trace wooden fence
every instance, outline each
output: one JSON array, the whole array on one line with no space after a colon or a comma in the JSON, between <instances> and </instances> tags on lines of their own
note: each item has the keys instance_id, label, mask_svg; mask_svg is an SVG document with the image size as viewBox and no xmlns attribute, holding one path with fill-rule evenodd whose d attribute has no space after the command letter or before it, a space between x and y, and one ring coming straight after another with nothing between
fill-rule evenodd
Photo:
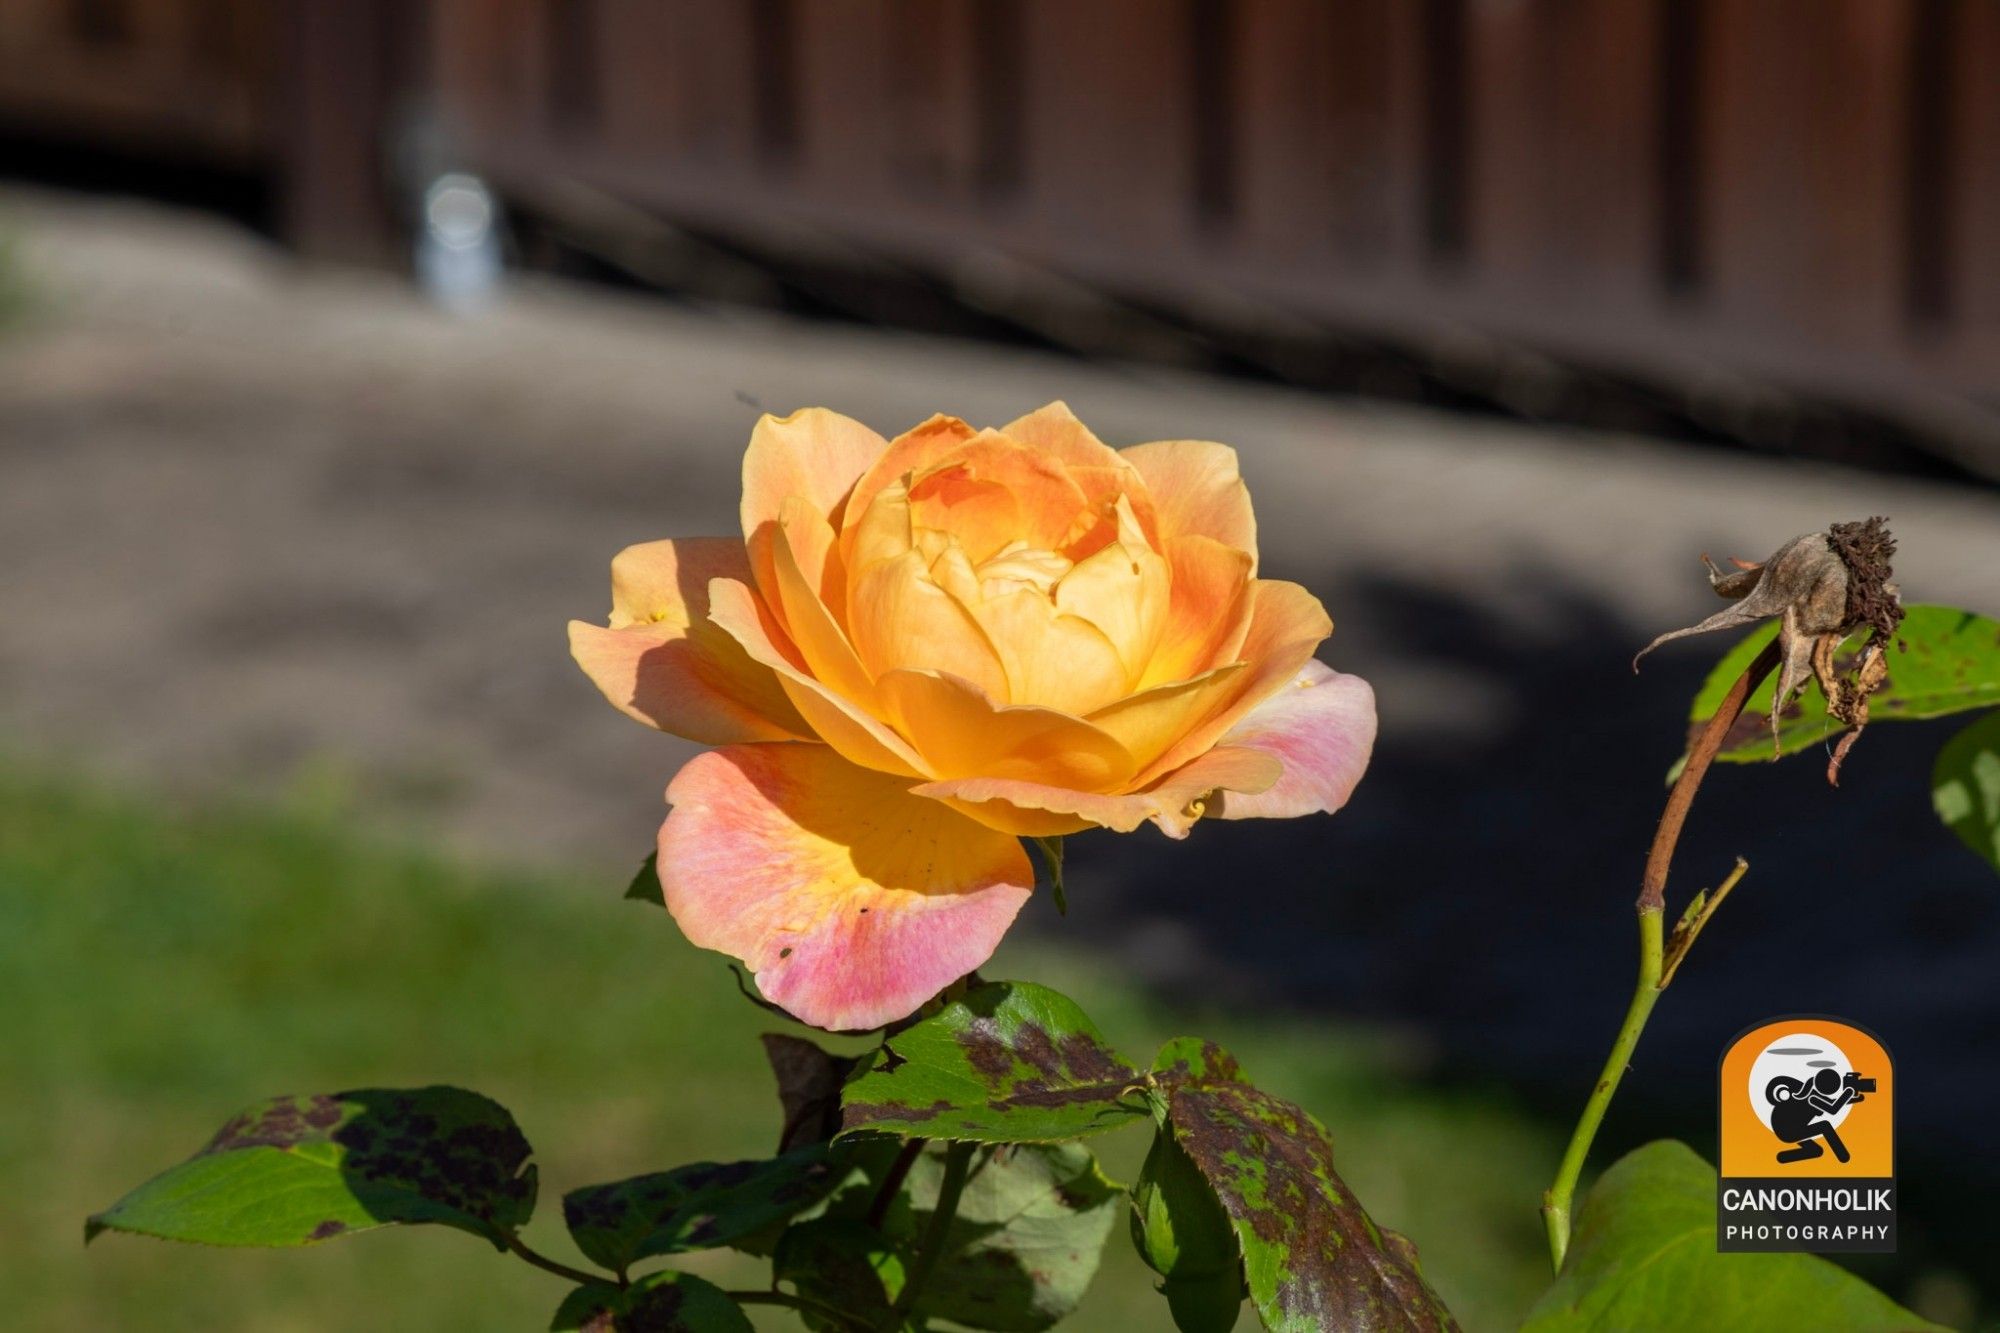
<instances>
[{"instance_id":1,"label":"wooden fence","mask_svg":"<svg viewBox=\"0 0 2000 1333\"><path fill-rule=\"evenodd\" d=\"M1741 375L1853 400L1914 405L1936 423L1990 436L2000 421L2000 3L1995 0L283 0L7 0L0 7L0 118L59 117L85 130L249 160L289 182L301 239L332 247L382 218L386 126L412 106L447 128L464 163L516 191L577 182L689 224L752 238L820 235L857 250L942 269L1001 254L1108 292L1215 311L1252 306L1387 338L1472 332L1568 358L1675 379Z\"/></svg>"}]
</instances>

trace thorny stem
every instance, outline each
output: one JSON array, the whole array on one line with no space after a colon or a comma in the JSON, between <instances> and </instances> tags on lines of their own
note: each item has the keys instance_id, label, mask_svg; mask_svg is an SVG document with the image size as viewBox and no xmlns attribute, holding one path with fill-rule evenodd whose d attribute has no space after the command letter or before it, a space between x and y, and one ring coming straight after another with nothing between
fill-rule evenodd
<instances>
[{"instance_id":1,"label":"thorny stem","mask_svg":"<svg viewBox=\"0 0 2000 1333\"><path fill-rule=\"evenodd\" d=\"M906 1320L920 1292L943 1255L969 1170L970 1162L976 1145L970 1141L951 1144L947 1152L938 1198L919 1250L911 1264L903 1290L895 1305L888 1328L900 1328Z\"/></svg>"},{"instance_id":2,"label":"thorny stem","mask_svg":"<svg viewBox=\"0 0 2000 1333\"><path fill-rule=\"evenodd\" d=\"M928 1141L919 1137L906 1140L884 1177L866 1215L866 1225L881 1231L889 1209L914 1163Z\"/></svg>"},{"instance_id":3,"label":"thorny stem","mask_svg":"<svg viewBox=\"0 0 2000 1333\"><path fill-rule=\"evenodd\" d=\"M578 1284L596 1284L614 1281L620 1286L630 1285L622 1274L614 1278L607 1274L589 1272L568 1266L540 1254L529 1247L516 1235L511 1233L505 1238L508 1250L531 1265Z\"/></svg>"},{"instance_id":4,"label":"thorny stem","mask_svg":"<svg viewBox=\"0 0 2000 1333\"><path fill-rule=\"evenodd\" d=\"M1542 1206L1553 1265L1559 1272L1569 1245L1573 1194L1590 1148L1652 1010L1671 973L1666 971L1663 924L1666 882L1672 857L1697 790L1749 697L1776 665L1780 654L1775 640L1757 656L1733 685L1690 748L1686 763L1668 797L1650 850L1636 907L1640 939L1639 975L1633 996L1598 1080L1587 1099L1550 1188L1545 1192ZM1676 937L1675 968L1701 926L1744 871L1740 860L1736 871Z\"/></svg>"}]
</instances>

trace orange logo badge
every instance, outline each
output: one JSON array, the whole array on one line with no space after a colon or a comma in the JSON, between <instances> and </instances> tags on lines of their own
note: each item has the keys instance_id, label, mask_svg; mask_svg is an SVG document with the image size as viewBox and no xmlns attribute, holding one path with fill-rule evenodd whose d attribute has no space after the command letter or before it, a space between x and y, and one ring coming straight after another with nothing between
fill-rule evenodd
<instances>
[{"instance_id":1,"label":"orange logo badge","mask_svg":"<svg viewBox=\"0 0 2000 1333\"><path fill-rule=\"evenodd\" d=\"M1893 1124L1894 1072L1888 1049L1866 1029L1827 1017L1796 1016L1771 1020L1742 1032L1725 1050L1720 1067L1719 1123L1721 1150L1717 1236L1719 1250L1893 1252L1896 1237Z\"/></svg>"}]
</instances>

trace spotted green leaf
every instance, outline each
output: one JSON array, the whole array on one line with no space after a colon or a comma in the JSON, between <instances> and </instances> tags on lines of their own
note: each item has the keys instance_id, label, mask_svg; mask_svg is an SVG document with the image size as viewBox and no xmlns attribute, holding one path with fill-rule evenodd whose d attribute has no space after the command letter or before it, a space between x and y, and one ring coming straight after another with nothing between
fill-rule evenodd
<instances>
[{"instance_id":1,"label":"spotted green leaf","mask_svg":"<svg viewBox=\"0 0 2000 1333\"><path fill-rule=\"evenodd\" d=\"M1957 608L1935 605L1912 605L1896 637L1907 647L1888 649L1889 683L1870 699L1870 724L1932 718L2000 704L2000 622ZM1722 762L1747 763L1771 759L1774 751L1769 715L1776 679L1767 679L1751 696L1740 719L1731 728L1717 757ZM1690 708L1690 735L1711 717L1732 684L1778 631L1775 621L1758 628L1732 648L1710 673ZM1780 714L1779 738L1784 754L1813 749L1845 729L1828 715L1825 700L1817 685L1808 685ZM1847 642L1840 662L1844 669L1868 636L1859 633Z\"/></svg>"},{"instance_id":2,"label":"spotted green leaf","mask_svg":"<svg viewBox=\"0 0 2000 1333\"><path fill-rule=\"evenodd\" d=\"M1456 1323L1420 1275L1409 1243L1377 1227L1334 1170L1331 1141L1323 1125L1300 1108L1243 1082L1236 1061L1213 1044L1182 1041L1163 1050L1156 1072L1165 1098L1166 1124L1230 1220L1240 1250L1248 1293L1266 1328L1276 1333L1312 1333L1331 1328L1354 1330L1455 1330Z\"/></svg>"},{"instance_id":3,"label":"spotted green leaf","mask_svg":"<svg viewBox=\"0 0 2000 1333\"><path fill-rule=\"evenodd\" d=\"M507 1110L481 1095L452 1087L366 1089L327 1095L277 1097L234 1116L197 1154L148 1181L86 1223L86 1240L108 1229L167 1239L231 1246L297 1246L393 1223L438 1223L475 1233L499 1245L530 1217L536 1197L535 1169L526 1163L532 1151Z\"/></svg>"},{"instance_id":4,"label":"spotted green leaf","mask_svg":"<svg viewBox=\"0 0 2000 1333\"><path fill-rule=\"evenodd\" d=\"M973 1159L942 1256L913 1306L914 1312L972 1328L1007 1333L1041 1333L1074 1311L1096 1274L1104 1244L1122 1208L1123 1192L1101 1172L1093 1155L1079 1142L1005 1145L981 1149ZM934 1150L920 1157L909 1172L908 1191L913 1208L911 1245L930 1225L943 1173L943 1154Z\"/></svg>"},{"instance_id":5,"label":"spotted green leaf","mask_svg":"<svg viewBox=\"0 0 2000 1333\"><path fill-rule=\"evenodd\" d=\"M730 1245L817 1204L839 1184L846 1174L843 1163L822 1147L812 1147L766 1161L704 1162L606 1184L578 1188L563 1197L564 1217L580 1250L594 1261L619 1273L643 1258Z\"/></svg>"},{"instance_id":6,"label":"spotted green leaf","mask_svg":"<svg viewBox=\"0 0 2000 1333\"><path fill-rule=\"evenodd\" d=\"M1133 1092L1143 1080L1072 1001L1049 989L1026 983L986 983L890 1039L867 1072L845 1087L842 1132L875 1131L937 1139L991 1142L1048 1142L1111 1130L1144 1114L1143 1096Z\"/></svg>"},{"instance_id":7,"label":"spotted green leaf","mask_svg":"<svg viewBox=\"0 0 2000 1333\"><path fill-rule=\"evenodd\" d=\"M1975 852L2000 871L2000 709L1978 719L1947 742L1938 755L1932 776L1933 800L1939 817Z\"/></svg>"},{"instance_id":8,"label":"spotted green leaf","mask_svg":"<svg viewBox=\"0 0 2000 1333\"><path fill-rule=\"evenodd\" d=\"M1662 1140L1643 1146L1610 1166L1583 1202L1562 1272L1529 1314L1523 1333L1577 1333L1614 1328L1625 1333L1659 1333L1689 1329L1838 1329L1845 1333L1921 1333L1938 1327L1902 1309L1866 1283L1828 1261L1806 1253L1718 1253L1716 1249L1716 1172L1684 1144Z\"/></svg>"},{"instance_id":9,"label":"spotted green leaf","mask_svg":"<svg viewBox=\"0 0 2000 1333\"><path fill-rule=\"evenodd\" d=\"M692 1275L672 1270L645 1275L624 1288L608 1283L592 1283L575 1288L560 1306L549 1328L556 1333L754 1333L753 1325L734 1301L717 1286Z\"/></svg>"}]
</instances>

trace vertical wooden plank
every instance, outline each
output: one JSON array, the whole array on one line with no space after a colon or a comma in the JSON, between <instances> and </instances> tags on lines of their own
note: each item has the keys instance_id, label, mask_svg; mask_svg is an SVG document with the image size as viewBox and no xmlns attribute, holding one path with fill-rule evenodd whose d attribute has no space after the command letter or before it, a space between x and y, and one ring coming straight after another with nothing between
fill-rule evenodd
<instances>
[{"instance_id":1,"label":"vertical wooden plank","mask_svg":"<svg viewBox=\"0 0 2000 1333\"><path fill-rule=\"evenodd\" d=\"M1469 10L1468 56L1472 126L1468 229L1474 270L1488 293L1509 297L1530 296L1543 305L1643 307L1652 299L1658 223L1658 24L1651 0L1475 0Z\"/></svg>"},{"instance_id":2,"label":"vertical wooden plank","mask_svg":"<svg viewBox=\"0 0 2000 1333\"><path fill-rule=\"evenodd\" d=\"M286 93L284 134L281 138L284 230L295 248L313 257L379 262L392 255L397 229L386 169L388 118L397 83L396 61L411 33L412 14L400 0L289 0L285 21Z\"/></svg>"},{"instance_id":3,"label":"vertical wooden plank","mask_svg":"<svg viewBox=\"0 0 2000 1333\"><path fill-rule=\"evenodd\" d=\"M948 209L976 204L989 162L990 136L1007 131L986 121L1011 109L1021 89L1008 85L1012 72L1009 32L984 29L981 23L1010 22L992 0L965 0L892 0L885 31L889 76L885 82L885 111L892 175L906 193Z\"/></svg>"},{"instance_id":4,"label":"vertical wooden plank","mask_svg":"<svg viewBox=\"0 0 2000 1333\"><path fill-rule=\"evenodd\" d=\"M1114 246L1120 251L1168 251L1191 235L1193 107L1188 99L1190 52L1187 4L1152 0L1020 0L1026 23L1023 166L1025 224L1039 238L1092 248Z\"/></svg>"},{"instance_id":5,"label":"vertical wooden plank","mask_svg":"<svg viewBox=\"0 0 2000 1333\"><path fill-rule=\"evenodd\" d=\"M893 150L889 107L893 88L918 72L892 59L892 0L847 0L835 5L805 3L797 9L797 55L798 165L802 181L815 191L831 191L857 201L885 198L889 191Z\"/></svg>"},{"instance_id":6,"label":"vertical wooden plank","mask_svg":"<svg viewBox=\"0 0 2000 1333\"><path fill-rule=\"evenodd\" d=\"M1422 263L1423 120L1418 9L1402 0L1359 0L1334 6L1316 0L1246 0L1237 7L1238 112L1235 145L1239 199L1238 245L1256 260L1331 270L1372 282L1412 277Z\"/></svg>"},{"instance_id":7,"label":"vertical wooden plank","mask_svg":"<svg viewBox=\"0 0 2000 1333\"><path fill-rule=\"evenodd\" d=\"M1951 152L1947 160L1947 235L1952 246L1946 271L1948 316L1966 345L1967 388L1991 395L2000 393L2000 6L1989 0L1955 0L1951 27L1954 58Z\"/></svg>"},{"instance_id":8,"label":"vertical wooden plank","mask_svg":"<svg viewBox=\"0 0 2000 1333\"><path fill-rule=\"evenodd\" d=\"M1806 355L1838 347L1853 350L1877 348L1896 339L1904 317L1905 141L1910 6L1906 0L1715 0L1705 45L1713 92L1701 150L1712 171L1704 239L1715 310L1743 332L1782 334Z\"/></svg>"}]
</instances>

